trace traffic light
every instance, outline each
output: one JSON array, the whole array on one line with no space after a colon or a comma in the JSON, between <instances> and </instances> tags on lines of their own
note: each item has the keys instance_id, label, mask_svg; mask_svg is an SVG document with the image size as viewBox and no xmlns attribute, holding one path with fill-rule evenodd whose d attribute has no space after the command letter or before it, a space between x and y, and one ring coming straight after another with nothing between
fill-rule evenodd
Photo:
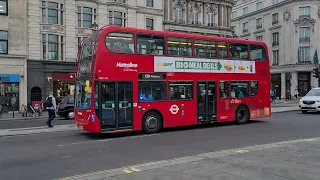
<instances>
[{"instance_id":1,"label":"traffic light","mask_svg":"<svg viewBox=\"0 0 320 180\"><path fill-rule=\"evenodd\" d=\"M313 77L318 78L319 78L319 68L314 68L313 71Z\"/></svg>"}]
</instances>

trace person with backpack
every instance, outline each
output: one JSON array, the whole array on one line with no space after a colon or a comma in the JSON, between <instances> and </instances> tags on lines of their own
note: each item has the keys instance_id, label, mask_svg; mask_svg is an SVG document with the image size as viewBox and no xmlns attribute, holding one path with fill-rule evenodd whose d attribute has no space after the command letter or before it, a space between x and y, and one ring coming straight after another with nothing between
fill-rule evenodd
<instances>
[{"instance_id":1,"label":"person with backpack","mask_svg":"<svg viewBox=\"0 0 320 180\"><path fill-rule=\"evenodd\" d=\"M49 92L49 96L46 98L45 102L45 106L48 112L49 117L47 123L45 123L49 126L47 127L53 127L51 123L55 118L56 116L56 100L54 96L53 97L53 92Z\"/></svg>"}]
</instances>

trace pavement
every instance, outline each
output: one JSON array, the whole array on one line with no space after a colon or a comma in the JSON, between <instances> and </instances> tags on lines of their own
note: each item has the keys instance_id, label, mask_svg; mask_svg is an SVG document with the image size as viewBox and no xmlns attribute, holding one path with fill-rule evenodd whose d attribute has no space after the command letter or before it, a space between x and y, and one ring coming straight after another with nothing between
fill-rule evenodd
<instances>
[{"instance_id":1,"label":"pavement","mask_svg":"<svg viewBox=\"0 0 320 180\"><path fill-rule=\"evenodd\" d=\"M319 151L320 145L320 137L315 138L303 139L246 147L239 149L232 149L206 153L185 157L130 166L122 168L114 169L81 175L63 178L64 179L121 180L150 180L154 179L159 180L184 180L188 179L205 180L213 179L216 180L258 180L262 179L293 180L299 179L304 180L319 180L320 174L319 170L320 162L319 163L320 155Z\"/></svg>"},{"instance_id":2,"label":"pavement","mask_svg":"<svg viewBox=\"0 0 320 180\"><path fill-rule=\"evenodd\" d=\"M143 179L152 179L152 175L158 176L153 179L211 179L213 172L216 179L289 179L313 179L320 176L316 174L319 169L319 145L314 143L318 143L320 135L319 126L320 128L319 114L314 113L304 114L298 111L289 111L291 112L274 113L271 117L259 120L255 120L245 125L236 125L232 123L222 123L218 124L166 129L157 134L146 135L140 132L115 134L104 134L100 135L88 133L79 130L17 136L0 137L0 161L0 167L1 179L20 179L29 180L56 179L68 177L72 179L99 179L108 177L110 179L136 179L138 175ZM123 172L110 177L110 172Z\"/></svg>"}]
</instances>

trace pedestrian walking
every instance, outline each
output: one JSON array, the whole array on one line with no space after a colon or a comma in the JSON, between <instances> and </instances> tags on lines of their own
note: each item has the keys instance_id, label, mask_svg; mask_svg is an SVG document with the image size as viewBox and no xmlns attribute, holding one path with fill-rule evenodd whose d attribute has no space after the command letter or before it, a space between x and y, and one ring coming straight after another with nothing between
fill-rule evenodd
<instances>
[{"instance_id":1,"label":"pedestrian walking","mask_svg":"<svg viewBox=\"0 0 320 180\"><path fill-rule=\"evenodd\" d=\"M49 92L49 96L47 97L45 102L45 106L48 112L48 116L49 116L48 120L46 124L49 126L47 127L53 127L51 123L55 118L56 116L56 100L54 96L53 97L53 92Z\"/></svg>"}]
</instances>

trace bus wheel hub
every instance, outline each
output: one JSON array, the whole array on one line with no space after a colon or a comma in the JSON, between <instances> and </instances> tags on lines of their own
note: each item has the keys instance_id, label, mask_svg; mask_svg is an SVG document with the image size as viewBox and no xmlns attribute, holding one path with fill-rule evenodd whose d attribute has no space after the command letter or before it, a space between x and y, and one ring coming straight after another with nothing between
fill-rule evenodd
<instances>
[{"instance_id":1,"label":"bus wheel hub","mask_svg":"<svg viewBox=\"0 0 320 180\"><path fill-rule=\"evenodd\" d=\"M149 116L146 120L146 126L147 124L148 128L153 129L157 127L158 123L158 122L157 118L153 116Z\"/></svg>"}]
</instances>

